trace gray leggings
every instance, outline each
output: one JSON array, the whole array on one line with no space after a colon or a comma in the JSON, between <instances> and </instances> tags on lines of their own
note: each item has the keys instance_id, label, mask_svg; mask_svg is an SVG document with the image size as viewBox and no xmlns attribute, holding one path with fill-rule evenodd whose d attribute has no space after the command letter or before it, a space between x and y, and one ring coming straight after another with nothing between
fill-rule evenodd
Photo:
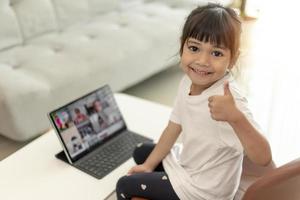
<instances>
[{"instance_id":1,"label":"gray leggings","mask_svg":"<svg viewBox=\"0 0 300 200\"><path fill-rule=\"evenodd\" d=\"M123 199L129 200L133 197L140 197L152 200L179 200L168 178L168 176L164 170L161 162L154 171L150 173L139 173L121 177L118 181L116 188L117 199L120 200L125 200ZM152 151L156 144L150 143L145 143L140 146L136 147L133 153L133 158L137 164L142 164L147 158Z\"/></svg>"}]
</instances>

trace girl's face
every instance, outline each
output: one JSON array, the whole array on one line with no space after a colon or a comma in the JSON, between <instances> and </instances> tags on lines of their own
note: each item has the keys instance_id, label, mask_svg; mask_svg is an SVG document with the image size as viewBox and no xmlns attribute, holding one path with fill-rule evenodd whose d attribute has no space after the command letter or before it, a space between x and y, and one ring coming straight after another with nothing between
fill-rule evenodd
<instances>
[{"instance_id":1,"label":"girl's face","mask_svg":"<svg viewBox=\"0 0 300 200\"><path fill-rule=\"evenodd\" d=\"M185 43L181 57L181 66L184 72L188 75L192 82L192 93L200 94L204 90L209 87L224 76L227 69L231 69L230 63L231 59L231 54L229 49L221 46L216 46L208 42L202 42L196 39L192 38L188 38Z\"/></svg>"}]
</instances>

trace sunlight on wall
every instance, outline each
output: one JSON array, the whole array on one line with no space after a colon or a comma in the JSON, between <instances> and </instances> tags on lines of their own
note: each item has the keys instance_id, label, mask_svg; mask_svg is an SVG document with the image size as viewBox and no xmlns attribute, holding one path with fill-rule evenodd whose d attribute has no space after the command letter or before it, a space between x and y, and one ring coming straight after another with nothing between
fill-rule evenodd
<instances>
[{"instance_id":1,"label":"sunlight on wall","mask_svg":"<svg viewBox=\"0 0 300 200\"><path fill-rule=\"evenodd\" d=\"M300 58L299 50L300 46L300 34L299 27L300 12L297 5L295 5L295 1L290 0L280 1L276 0L274 1L262 1L261 6L261 13L259 18L252 33L253 41L250 54L253 59L251 64L249 90L249 102L255 116L258 120L271 144L274 160L277 165L283 164L293 159L300 157Z\"/></svg>"}]
</instances>

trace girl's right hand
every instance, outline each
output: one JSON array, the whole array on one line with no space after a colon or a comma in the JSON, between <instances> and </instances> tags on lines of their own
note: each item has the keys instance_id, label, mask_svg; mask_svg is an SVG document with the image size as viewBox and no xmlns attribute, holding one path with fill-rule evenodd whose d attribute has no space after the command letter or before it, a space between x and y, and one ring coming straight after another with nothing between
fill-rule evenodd
<instances>
[{"instance_id":1,"label":"girl's right hand","mask_svg":"<svg viewBox=\"0 0 300 200\"><path fill-rule=\"evenodd\" d=\"M127 175L131 175L137 173L148 173L153 171L152 169L148 167L144 164L139 164L141 165L137 165L133 167L128 171Z\"/></svg>"}]
</instances>

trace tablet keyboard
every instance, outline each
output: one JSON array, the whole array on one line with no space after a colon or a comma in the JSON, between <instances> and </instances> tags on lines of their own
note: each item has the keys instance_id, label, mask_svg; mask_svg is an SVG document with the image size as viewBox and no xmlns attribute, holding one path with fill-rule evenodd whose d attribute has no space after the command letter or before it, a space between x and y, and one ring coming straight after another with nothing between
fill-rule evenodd
<instances>
[{"instance_id":1,"label":"tablet keyboard","mask_svg":"<svg viewBox=\"0 0 300 200\"><path fill-rule=\"evenodd\" d=\"M85 171L99 179L103 177L112 171L130 158L131 158L133 152L137 144L145 142L151 142L152 140L143 136L128 131L123 133L112 139L97 149L90 155L89 155L87 159L84 159L76 166Z\"/></svg>"}]
</instances>

